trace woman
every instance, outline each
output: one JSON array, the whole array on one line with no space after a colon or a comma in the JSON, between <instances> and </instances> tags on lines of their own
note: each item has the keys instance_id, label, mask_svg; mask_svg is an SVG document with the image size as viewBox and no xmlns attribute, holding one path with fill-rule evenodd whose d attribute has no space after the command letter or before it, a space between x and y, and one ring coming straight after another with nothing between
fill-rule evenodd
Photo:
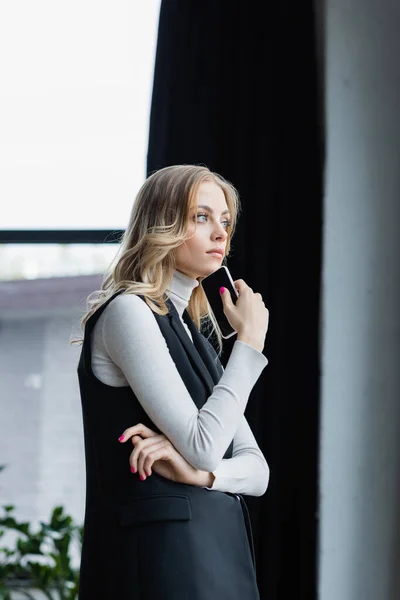
<instances>
[{"instance_id":1,"label":"woman","mask_svg":"<svg viewBox=\"0 0 400 600\"><path fill-rule=\"evenodd\" d=\"M268 489L269 469L243 414L251 391L268 361L262 353L270 317L261 297L242 280L234 282L240 295L234 306L228 292L221 294L225 314L238 335L224 371L214 347L199 330L210 325L221 351L221 335L199 282L220 266L230 247L240 205L236 190L220 176L201 166L179 165L161 169L150 176L139 191L117 257L99 292L89 299L89 310L82 320L85 330L78 371L84 424L87 488L79 600L114 600L119 597L142 600L257 600L258 595L249 516L241 494L260 496Z\"/></svg>"}]
</instances>

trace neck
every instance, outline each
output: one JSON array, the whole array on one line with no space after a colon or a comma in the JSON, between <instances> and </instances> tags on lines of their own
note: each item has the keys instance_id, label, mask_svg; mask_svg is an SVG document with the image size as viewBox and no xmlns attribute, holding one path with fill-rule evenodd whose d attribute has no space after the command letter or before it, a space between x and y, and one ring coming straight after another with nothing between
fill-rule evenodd
<instances>
[{"instance_id":1,"label":"neck","mask_svg":"<svg viewBox=\"0 0 400 600\"><path fill-rule=\"evenodd\" d=\"M166 291L173 302L180 316L181 317L189 302L194 288L195 288L199 285L198 281L177 270L174 270L172 279Z\"/></svg>"}]
</instances>

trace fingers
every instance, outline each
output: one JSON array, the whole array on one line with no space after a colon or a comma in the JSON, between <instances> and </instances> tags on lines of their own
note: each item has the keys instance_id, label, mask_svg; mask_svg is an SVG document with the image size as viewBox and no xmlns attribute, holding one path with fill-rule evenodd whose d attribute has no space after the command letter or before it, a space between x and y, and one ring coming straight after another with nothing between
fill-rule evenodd
<instances>
[{"instance_id":1,"label":"fingers","mask_svg":"<svg viewBox=\"0 0 400 600\"><path fill-rule=\"evenodd\" d=\"M172 446L164 434L159 434L141 423L134 426L127 428L118 439L122 443L131 440L134 446L134 449L130 456L129 461L132 473L138 473L142 481L152 474L152 465L158 460L162 458L167 459Z\"/></svg>"},{"instance_id":2,"label":"fingers","mask_svg":"<svg viewBox=\"0 0 400 600\"><path fill-rule=\"evenodd\" d=\"M225 287L223 293L221 288L221 294L222 302L224 306L230 306L233 304L230 292L228 292L230 291L226 288Z\"/></svg>"},{"instance_id":3,"label":"fingers","mask_svg":"<svg viewBox=\"0 0 400 600\"><path fill-rule=\"evenodd\" d=\"M157 433L144 425L140 423L136 425L128 428L127 428L117 440L123 443L130 439L134 435L139 435L144 438L149 438L149 437L158 435Z\"/></svg>"},{"instance_id":4,"label":"fingers","mask_svg":"<svg viewBox=\"0 0 400 600\"><path fill-rule=\"evenodd\" d=\"M143 439L139 436L133 436L132 438L131 436L131 441L134 446L135 446Z\"/></svg>"},{"instance_id":5,"label":"fingers","mask_svg":"<svg viewBox=\"0 0 400 600\"><path fill-rule=\"evenodd\" d=\"M257 292L257 293L254 294L257 299L259 299L264 307L265 307L265 303L264 302L261 294Z\"/></svg>"},{"instance_id":6,"label":"fingers","mask_svg":"<svg viewBox=\"0 0 400 600\"><path fill-rule=\"evenodd\" d=\"M129 462L133 473L137 472L141 478L143 480L152 473L151 467L154 461L148 458L154 450L158 449L158 448L167 446L166 442L168 441L164 435L156 435L146 439L138 437L133 437L132 442L136 445L130 456Z\"/></svg>"},{"instance_id":7,"label":"fingers","mask_svg":"<svg viewBox=\"0 0 400 600\"><path fill-rule=\"evenodd\" d=\"M152 474L152 467L155 461L163 459L166 460L169 456L169 449L168 444L166 440L165 440L157 444L155 444L150 447L146 448L140 453L138 461L138 472L140 477L144 479Z\"/></svg>"},{"instance_id":8,"label":"fingers","mask_svg":"<svg viewBox=\"0 0 400 600\"><path fill-rule=\"evenodd\" d=\"M234 281L235 286L239 293L239 294L243 294L246 291L250 289L243 279L239 279Z\"/></svg>"},{"instance_id":9,"label":"fingers","mask_svg":"<svg viewBox=\"0 0 400 600\"><path fill-rule=\"evenodd\" d=\"M260 293L254 293L253 288L252 288L241 279L234 281L235 285L235 286L238 290L240 292L238 293L244 295L242 294L249 291L251 292L257 297L261 299L262 299L262 297Z\"/></svg>"}]
</instances>

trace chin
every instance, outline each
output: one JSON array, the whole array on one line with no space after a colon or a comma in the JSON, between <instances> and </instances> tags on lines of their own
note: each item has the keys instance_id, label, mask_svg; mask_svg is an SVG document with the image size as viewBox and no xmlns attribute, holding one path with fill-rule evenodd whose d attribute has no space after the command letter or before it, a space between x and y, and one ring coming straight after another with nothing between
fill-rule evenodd
<instances>
[{"instance_id":1,"label":"chin","mask_svg":"<svg viewBox=\"0 0 400 600\"><path fill-rule=\"evenodd\" d=\"M220 268L221 264L220 266L209 267L209 268L204 269L202 273L199 277L203 278L206 277Z\"/></svg>"}]
</instances>

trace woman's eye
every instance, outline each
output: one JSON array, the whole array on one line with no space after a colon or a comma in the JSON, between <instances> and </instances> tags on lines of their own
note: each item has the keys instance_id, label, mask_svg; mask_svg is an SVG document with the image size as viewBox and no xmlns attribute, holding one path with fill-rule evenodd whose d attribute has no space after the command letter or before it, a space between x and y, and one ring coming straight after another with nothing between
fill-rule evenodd
<instances>
[{"instance_id":1,"label":"woman's eye","mask_svg":"<svg viewBox=\"0 0 400 600\"><path fill-rule=\"evenodd\" d=\"M229 220L225 220L221 222L224 226L226 230L227 229L231 226L232 222ZM204 217L207 221L208 217L208 214L204 213L198 213L197 215L197 219Z\"/></svg>"}]
</instances>

